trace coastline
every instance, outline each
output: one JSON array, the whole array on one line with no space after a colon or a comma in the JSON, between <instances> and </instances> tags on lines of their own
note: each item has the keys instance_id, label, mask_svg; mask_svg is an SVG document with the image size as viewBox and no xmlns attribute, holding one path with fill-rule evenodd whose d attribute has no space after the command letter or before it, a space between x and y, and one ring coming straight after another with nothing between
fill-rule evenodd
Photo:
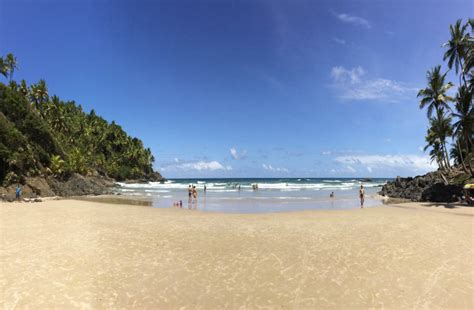
<instances>
[{"instance_id":1,"label":"coastline","mask_svg":"<svg viewBox=\"0 0 474 310\"><path fill-rule=\"evenodd\" d=\"M78 307L107 308L113 307L170 308L192 305L197 308L278 307L289 308L340 307L371 307L418 308L423 307L472 308L474 303L474 256L473 241L474 209L465 207L450 209L429 204L409 203L363 209L337 210L319 210L255 214L235 214L174 209L165 209L64 199L58 200L51 199L40 203L0 203L1 264L3 276L0 280L0 306L8 308L28 306L38 308Z\"/></svg>"}]
</instances>

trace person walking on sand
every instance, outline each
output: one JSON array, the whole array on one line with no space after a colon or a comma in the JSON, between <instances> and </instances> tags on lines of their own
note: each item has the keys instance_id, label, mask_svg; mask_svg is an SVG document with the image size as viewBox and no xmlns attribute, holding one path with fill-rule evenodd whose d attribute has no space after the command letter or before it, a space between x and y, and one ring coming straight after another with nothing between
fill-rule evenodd
<instances>
[{"instance_id":1,"label":"person walking on sand","mask_svg":"<svg viewBox=\"0 0 474 310\"><path fill-rule=\"evenodd\" d=\"M365 190L362 184L360 187L359 193L361 208L363 208L364 201L365 195Z\"/></svg>"}]
</instances>

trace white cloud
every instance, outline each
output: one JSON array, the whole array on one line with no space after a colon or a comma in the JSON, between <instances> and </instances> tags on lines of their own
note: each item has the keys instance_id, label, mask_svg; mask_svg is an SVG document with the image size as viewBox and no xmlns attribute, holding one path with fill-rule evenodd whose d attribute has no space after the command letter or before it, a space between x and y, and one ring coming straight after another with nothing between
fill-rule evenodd
<instances>
[{"instance_id":1,"label":"white cloud","mask_svg":"<svg viewBox=\"0 0 474 310\"><path fill-rule=\"evenodd\" d=\"M414 97L418 89L401 82L382 78L374 78L376 79L367 78L365 70L360 66L351 69L347 69L341 66L332 67L331 73L331 77L333 81L332 85L341 99L352 100L374 100L390 102L397 102L404 98L410 97Z\"/></svg>"},{"instance_id":2,"label":"white cloud","mask_svg":"<svg viewBox=\"0 0 474 310\"><path fill-rule=\"evenodd\" d=\"M265 170L275 172L284 172L288 173L290 171L286 168L274 167L272 165L262 164L262 168Z\"/></svg>"},{"instance_id":3,"label":"white cloud","mask_svg":"<svg viewBox=\"0 0 474 310\"><path fill-rule=\"evenodd\" d=\"M346 165L346 168L349 172L354 173L356 172L356 168L355 170L352 166L348 165L347 167Z\"/></svg>"},{"instance_id":4,"label":"white cloud","mask_svg":"<svg viewBox=\"0 0 474 310\"><path fill-rule=\"evenodd\" d=\"M369 173L372 173L373 169L369 166L368 165L367 169Z\"/></svg>"},{"instance_id":5,"label":"white cloud","mask_svg":"<svg viewBox=\"0 0 474 310\"><path fill-rule=\"evenodd\" d=\"M339 44L344 45L346 44L346 40L339 38L335 37L334 39L333 37L333 41Z\"/></svg>"},{"instance_id":6,"label":"white cloud","mask_svg":"<svg viewBox=\"0 0 474 310\"><path fill-rule=\"evenodd\" d=\"M321 154L327 156L325 155L330 155L333 153L330 151L322 151Z\"/></svg>"},{"instance_id":7,"label":"white cloud","mask_svg":"<svg viewBox=\"0 0 474 310\"><path fill-rule=\"evenodd\" d=\"M425 172L437 169L437 167L434 163L430 163L429 157L416 155L353 155L349 156L339 156L334 159L337 163L348 165L366 167L371 173L373 169L389 170L391 171L404 170L408 170L418 172Z\"/></svg>"},{"instance_id":8,"label":"white cloud","mask_svg":"<svg viewBox=\"0 0 474 310\"><path fill-rule=\"evenodd\" d=\"M177 171L175 170L188 171L192 170L201 171L207 171L228 170L232 170L232 166L225 166L220 163L217 161L203 161L191 162L179 163L179 161L174 161L178 164L173 165L169 165L161 168L162 171Z\"/></svg>"},{"instance_id":9,"label":"white cloud","mask_svg":"<svg viewBox=\"0 0 474 310\"><path fill-rule=\"evenodd\" d=\"M364 18L344 13L339 13L341 14L336 14L336 17L341 21L345 23L353 24L354 25L366 27L368 29L372 28L371 27L371 25L368 20L364 19Z\"/></svg>"},{"instance_id":10,"label":"white cloud","mask_svg":"<svg viewBox=\"0 0 474 310\"><path fill-rule=\"evenodd\" d=\"M337 66L332 68L331 72L331 76L335 82L338 82L343 83L348 82L352 84L360 83L361 82L361 78L365 73L365 72L361 66L356 67L350 70L347 69L341 66Z\"/></svg>"},{"instance_id":11,"label":"white cloud","mask_svg":"<svg viewBox=\"0 0 474 310\"><path fill-rule=\"evenodd\" d=\"M229 151L233 159L237 160L245 158L247 152L246 150L242 151L239 155L239 153L235 147L231 147Z\"/></svg>"}]
</instances>

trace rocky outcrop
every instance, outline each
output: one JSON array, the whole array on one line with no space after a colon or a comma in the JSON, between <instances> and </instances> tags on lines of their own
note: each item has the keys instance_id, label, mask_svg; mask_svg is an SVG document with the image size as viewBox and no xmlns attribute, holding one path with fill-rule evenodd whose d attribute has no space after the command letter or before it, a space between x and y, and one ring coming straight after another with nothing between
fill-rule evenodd
<instances>
[{"instance_id":1,"label":"rocky outcrop","mask_svg":"<svg viewBox=\"0 0 474 310\"><path fill-rule=\"evenodd\" d=\"M21 197L29 200L38 198L39 197L45 197L60 196L64 197L90 195L94 195L111 194L115 185L115 181L113 179L102 176L83 176L78 174L74 174L65 180L57 179L50 177L28 177L24 179L21 185L22 194ZM9 201L15 201L15 194L16 184L13 184L6 187L0 187L0 200Z\"/></svg>"},{"instance_id":2,"label":"rocky outcrop","mask_svg":"<svg viewBox=\"0 0 474 310\"><path fill-rule=\"evenodd\" d=\"M39 177L30 177L25 179L25 188L27 185L31 191L32 192L39 196L47 197L51 196L55 196L55 194L46 180L46 179ZM25 193L25 189L23 189L23 193Z\"/></svg>"},{"instance_id":3,"label":"rocky outcrop","mask_svg":"<svg viewBox=\"0 0 474 310\"><path fill-rule=\"evenodd\" d=\"M382 188L379 194L393 198L408 199L412 201L450 202L458 201L462 195L463 184L469 177L465 175L462 171L454 169L452 172L443 174L439 171L431 172L422 176L404 178L398 177L393 181L387 182Z\"/></svg>"},{"instance_id":4,"label":"rocky outcrop","mask_svg":"<svg viewBox=\"0 0 474 310\"><path fill-rule=\"evenodd\" d=\"M86 177L78 174L73 174L68 180L64 181L59 181L55 179L48 179L48 181L55 194L58 196L66 196L64 197L72 196L93 195L110 194L112 193L112 189L114 186L114 180L109 178L96 176L90 176Z\"/></svg>"}]
</instances>

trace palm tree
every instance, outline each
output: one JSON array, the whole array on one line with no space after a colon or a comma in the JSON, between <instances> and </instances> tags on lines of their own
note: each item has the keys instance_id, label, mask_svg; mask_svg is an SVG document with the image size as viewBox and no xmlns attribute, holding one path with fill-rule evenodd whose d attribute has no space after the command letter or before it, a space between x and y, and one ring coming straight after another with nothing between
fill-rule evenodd
<instances>
[{"instance_id":1,"label":"palm tree","mask_svg":"<svg viewBox=\"0 0 474 310\"><path fill-rule=\"evenodd\" d=\"M448 171L450 168L449 158L449 154L447 150L446 143L447 138L452 136L453 130L451 124L451 120L452 120L451 116L441 110L438 110L437 114L434 118L430 118L430 127L428 135L427 140L429 139L433 143L439 143L442 150L445 168L446 167Z\"/></svg>"},{"instance_id":2,"label":"palm tree","mask_svg":"<svg viewBox=\"0 0 474 310\"><path fill-rule=\"evenodd\" d=\"M468 90L466 86L461 86L458 91L456 96L454 117L458 119L453 125L454 129L454 133L466 146L468 151L471 151L472 147L472 141L471 135L474 129L474 119L473 94Z\"/></svg>"},{"instance_id":3,"label":"palm tree","mask_svg":"<svg viewBox=\"0 0 474 310\"><path fill-rule=\"evenodd\" d=\"M467 53L467 41L468 35L465 33L468 26L467 23L462 26L462 20L458 19L455 24L450 26L451 39L446 43L442 45L448 48L444 55L443 60L448 59L448 66L450 70L454 66L456 74L457 74L460 68L463 74L463 61L465 60ZM460 85L461 83L461 75L465 83L464 74L460 75Z\"/></svg>"},{"instance_id":4,"label":"palm tree","mask_svg":"<svg viewBox=\"0 0 474 310\"><path fill-rule=\"evenodd\" d=\"M454 85L450 82L445 84L446 73L442 74L440 73L441 67L439 64L430 71L428 71L426 76L428 84L428 87L419 91L417 97L422 97L419 106L421 110L426 106L428 106L427 112L428 118L431 118L434 109L437 113L445 110L450 110L448 103L449 101L453 101L453 98L447 95L447 91Z\"/></svg>"},{"instance_id":5,"label":"palm tree","mask_svg":"<svg viewBox=\"0 0 474 310\"><path fill-rule=\"evenodd\" d=\"M474 92L474 19L469 19L469 23L471 30L472 35L468 34L466 37L466 42L467 48L466 57L463 69L463 74L468 77L469 84L468 82L470 92Z\"/></svg>"},{"instance_id":6,"label":"palm tree","mask_svg":"<svg viewBox=\"0 0 474 310\"><path fill-rule=\"evenodd\" d=\"M9 85L10 88L15 91L18 91L19 87L19 86L16 81L10 80Z\"/></svg>"},{"instance_id":7,"label":"palm tree","mask_svg":"<svg viewBox=\"0 0 474 310\"><path fill-rule=\"evenodd\" d=\"M468 173L467 167L466 167L464 154L470 154L472 150L472 135L474 128L474 111L472 93L466 86L461 86L456 96L455 109L453 116L457 118L457 121L453 124L454 134L457 138L456 142L457 154L466 173ZM469 169L472 175L474 175L471 165L469 163Z\"/></svg>"},{"instance_id":8,"label":"palm tree","mask_svg":"<svg viewBox=\"0 0 474 310\"><path fill-rule=\"evenodd\" d=\"M440 169L443 170L445 169L443 161L443 153L442 148L440 143L436 141L429 141L428 137L427 135L426 139L428 143L424 148L424 151L431 147L432 148L429 154L430 156L431 162L436 161Z\"/></svg>"},{"instance_id":9,"label":"palm tree","mask_svg":"<svg viewBox=\"0 0 474 310\"><path fill-rule=\"evenodd\" d=\"M7 65L5 59L4 61L3 57L0 57L0 74L1 74L7 78L8 76L9 69Z\"/></svg>"},{"instance_id":10,"label":"palm tree","mask_svg":"<svg viewBox=\"0 0 474 310\"><path fill-rule=\"evenodd\" d=\"M30 89L30 98L32 102L38 110L43 115L42 109L43 111L43 109L42 105L49 100L48 90L45 82L42 78L36 85L32 85Z\"/></svg>"},{"instance_id":11,"label":"palm tree","mask_svg":"<svg viewBox=\"0 0 474 310\"><path fill-rule=\"evenodd\" d=\"M22 94L23 96L27 97L29 92L29 90L26 82L23 78L20 83L19 90Z\"/></svg>"},{"instance_id":12,"label":"palm tree","mask_svg":"<svg viewBox=\"0 0 474 310\"><path fill-rule=\"evenodd\" d=\"M17 62L16 58L13 54L9 53L10 54L7 54L5 61L7 68L8 66L9 72L9 80L11 81L13 77L14 72L17 67Z\"/></svg>"},{"instance_id":13,"label":"palm tree","mask_svg":"<svg viewBox=\"0 0 474 310\"><path fill-rule=\"evenodd\" d=\"M65 118L63 109L63 105L61 101L58 96L54 95L53 95L50 102L46 105L45 114L47 116L47 120L49 124L50 124L52 128L59 132L64 132L65 130Z\"/></svg>"}]
</instances>

